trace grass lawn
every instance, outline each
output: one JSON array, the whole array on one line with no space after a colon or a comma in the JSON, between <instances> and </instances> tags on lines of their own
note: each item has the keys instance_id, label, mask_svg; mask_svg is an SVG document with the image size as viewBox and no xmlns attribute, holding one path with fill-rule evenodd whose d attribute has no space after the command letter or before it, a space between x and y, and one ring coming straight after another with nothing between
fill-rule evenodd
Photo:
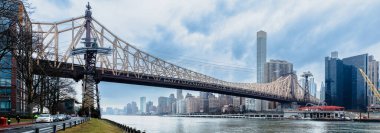
<instances>
[{"instance_id":1,"label":"grass lawn","mask_svg":"<svg viewBox=\"0 0 380 133\"><path fill-rule=\"evenodd\" d=\"M59 131L59 133L122 133L123 131L119 128L105 121L98 119L94 119L93 117L90 121L76 126L76 127L66 129L65 131Z\"/></svg>"}]
</instances>

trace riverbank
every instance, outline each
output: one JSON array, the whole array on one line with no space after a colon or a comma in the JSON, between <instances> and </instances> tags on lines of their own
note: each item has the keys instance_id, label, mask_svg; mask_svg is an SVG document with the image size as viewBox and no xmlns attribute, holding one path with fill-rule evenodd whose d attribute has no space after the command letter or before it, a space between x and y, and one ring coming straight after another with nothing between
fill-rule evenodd
<instances>
[{"instance_id":1,"label":"riverbank","mask_svg":"<svg viewBox=\"0 0 380 133\"><path fill-rule=\"evenodd\" d=\"M112 133L123 133L123 130L120 128L116 126L115 126L108 122L104 120L92 118L91 120L87 122L72 128L67 129L64 131L59 131L59 133L70 133L74 132L87 133L103 133L107 132Z\"/></svg>"},{"instance_id":2,"label":"riverbank","mask_svg":"<svg viewBox=\"0 0 380 133\"><path fill-rule=\"evenodd\" d=\"M216 132L229 133L270 132L317 132L315 133L324 132L379 132L380 130L379 123L372 123L344 121L323 121L301 120L294 120L266 119L250 119L228 118L218 118L196 117L173 117L151 116L134 116L112 115L104 115L101 117L120 123L131 126L137 129L142 130L147 132L145 133L212 133Z\"/></svg>"}]
</instances>

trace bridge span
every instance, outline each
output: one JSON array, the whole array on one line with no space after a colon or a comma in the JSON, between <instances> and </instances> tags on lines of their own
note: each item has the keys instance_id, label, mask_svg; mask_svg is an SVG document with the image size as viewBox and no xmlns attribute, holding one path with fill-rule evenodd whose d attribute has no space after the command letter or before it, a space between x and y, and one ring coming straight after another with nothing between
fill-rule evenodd
<instances>
[{"instance_id":1,"label":"bridge span","mask_svg":"<svg viewBox=\"0 0 380 133\"><path fill-rule=\"evenodd\" d=\"M287 94L291 94L290 91L292 91L292 87L300 87L297 83L295 79L295 75L290 75L281 78L271 83L262 84L246 83L229 83L229 85L226 85L214 83L210 83L194 80L190 80L168 77L159 77L155 75L148 75L143 73L127 72L123 72L116 75L110 70L105 69L97 68L97 75L95 79L99 82L103 81L108 82L130 84L151 86L178 89L201 91L217 93L252 98L274 101L283 103L292 102L297 102L300 104L313 103L317 103L317 101L304 101L303 97L296 98L292 96L284 95ZM71 78L77 81L83 78L84 72L84 67L81 65L75 65L68 63L62 63L62 67L58 68L50 66L49 64L53 64L53 61L40 60L36 60L34 67L34 74L40 75L44 75L56 77ZM302 96L303 90L298 90L297 94L298 92ZM270 93L272 91L275 93Z\"/></svg>"},{"instance_id":2,"label":"bridge span","mask_svg":"<svg viewBox=\"0 0 380 133\"><path fill-rule=\"evenodd\" d=\"M224 81L219 79L184 68L154 56L139 49L120 38L91 16L91 7L87 5L86 15L56 22L32 22L33 32L37 37L38 41L33 50L34 68L34 74L40 74L58 77L72 78L76 80L84 80L84 97L83 101L94 101L95 97L99 97L98 91L94 92L94 82L98 83L102 81L153 86L182 89L211 92L239 96L282 102L315 103L319 103L318 99L310 95L298 84L296 75L290 75L282 77L273 82L260 84L254 83L237 83ZM84 47L79 45L80 40L84 40ZM110 51L98 52L106 49L113 49ZM59 40L69 40L63 43ZM93 102L87 102L93 107ZM84 56L77 54L83 52Z\"/></svg>"}]
</instances>

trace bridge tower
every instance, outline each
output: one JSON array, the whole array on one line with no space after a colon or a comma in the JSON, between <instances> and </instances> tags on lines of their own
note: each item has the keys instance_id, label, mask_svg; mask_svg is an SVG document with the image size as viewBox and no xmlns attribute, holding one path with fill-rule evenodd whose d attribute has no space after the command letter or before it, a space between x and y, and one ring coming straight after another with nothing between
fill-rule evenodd
<instances>
[{"instance_id":1,"label":"bridge tower","mask_svg":"<svg viewBox=\"0 0 380 133\"><path fill-rule=\"evenodd\" d=\"M102 48L98 47L96 40L96 39L91 37L91 30L92 16L91 7L88 2L86 13L85 11L85 24L86 34L85 38L82 38L85 47L81 48L77 48L72 50L71 55L76 55L83 54L84 56L85 64L83 76L82 82L83 80L82 91L83 95L82 100L82 110L84 111L85 115L91 116L95 116L100 117L100 112L99 95L98 86L97 84L99 80L96 71L96 56L99 55L107 55L111 53L111 49L109 48ZM95 103L95 98L96 100L97 109L96 111L97 115L91 114L93 109L95 109L94 105Z\"/></svg>"},{"instance_id":2,"label":"bridge tower","mask_svg":"<svg viewBox=\"0 0 380 133\"><path fill-rule=\"evenodd\" d=\"M309 82L308 78L313 76L311 72L309 70L308 72L304 72L301 76L305 78L305 85L304 96L304 100L305 102L310 101L310 97L309 86Z\"/></svg>"}]
</instances>

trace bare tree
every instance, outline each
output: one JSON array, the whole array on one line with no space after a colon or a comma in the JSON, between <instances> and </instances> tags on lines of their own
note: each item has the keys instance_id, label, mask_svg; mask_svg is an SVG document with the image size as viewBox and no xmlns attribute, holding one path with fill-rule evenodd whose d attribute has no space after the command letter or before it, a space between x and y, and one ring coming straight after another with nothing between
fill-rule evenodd
<instances>
[{"instance_id":1,"label":"bare tree","mask_svg":"<svg viewBox=\"0 0 380 133\"><path fill-rule=\"evenodd\" d=\"M39 82L40 83L35 83L39 85L35 87L36 89L34 96L34 103L39 106L40 112L41 113L44 111L43 108L46 107L51 111L49 112L55 114L57 111L61 102L68 99L75 99L76 94L77 94L73 86L72 85L74 84L73 80L62 78L55 77L51 77L44 75L36 75L34 79L35 82Z\"/></svg>"}]
</instances>

